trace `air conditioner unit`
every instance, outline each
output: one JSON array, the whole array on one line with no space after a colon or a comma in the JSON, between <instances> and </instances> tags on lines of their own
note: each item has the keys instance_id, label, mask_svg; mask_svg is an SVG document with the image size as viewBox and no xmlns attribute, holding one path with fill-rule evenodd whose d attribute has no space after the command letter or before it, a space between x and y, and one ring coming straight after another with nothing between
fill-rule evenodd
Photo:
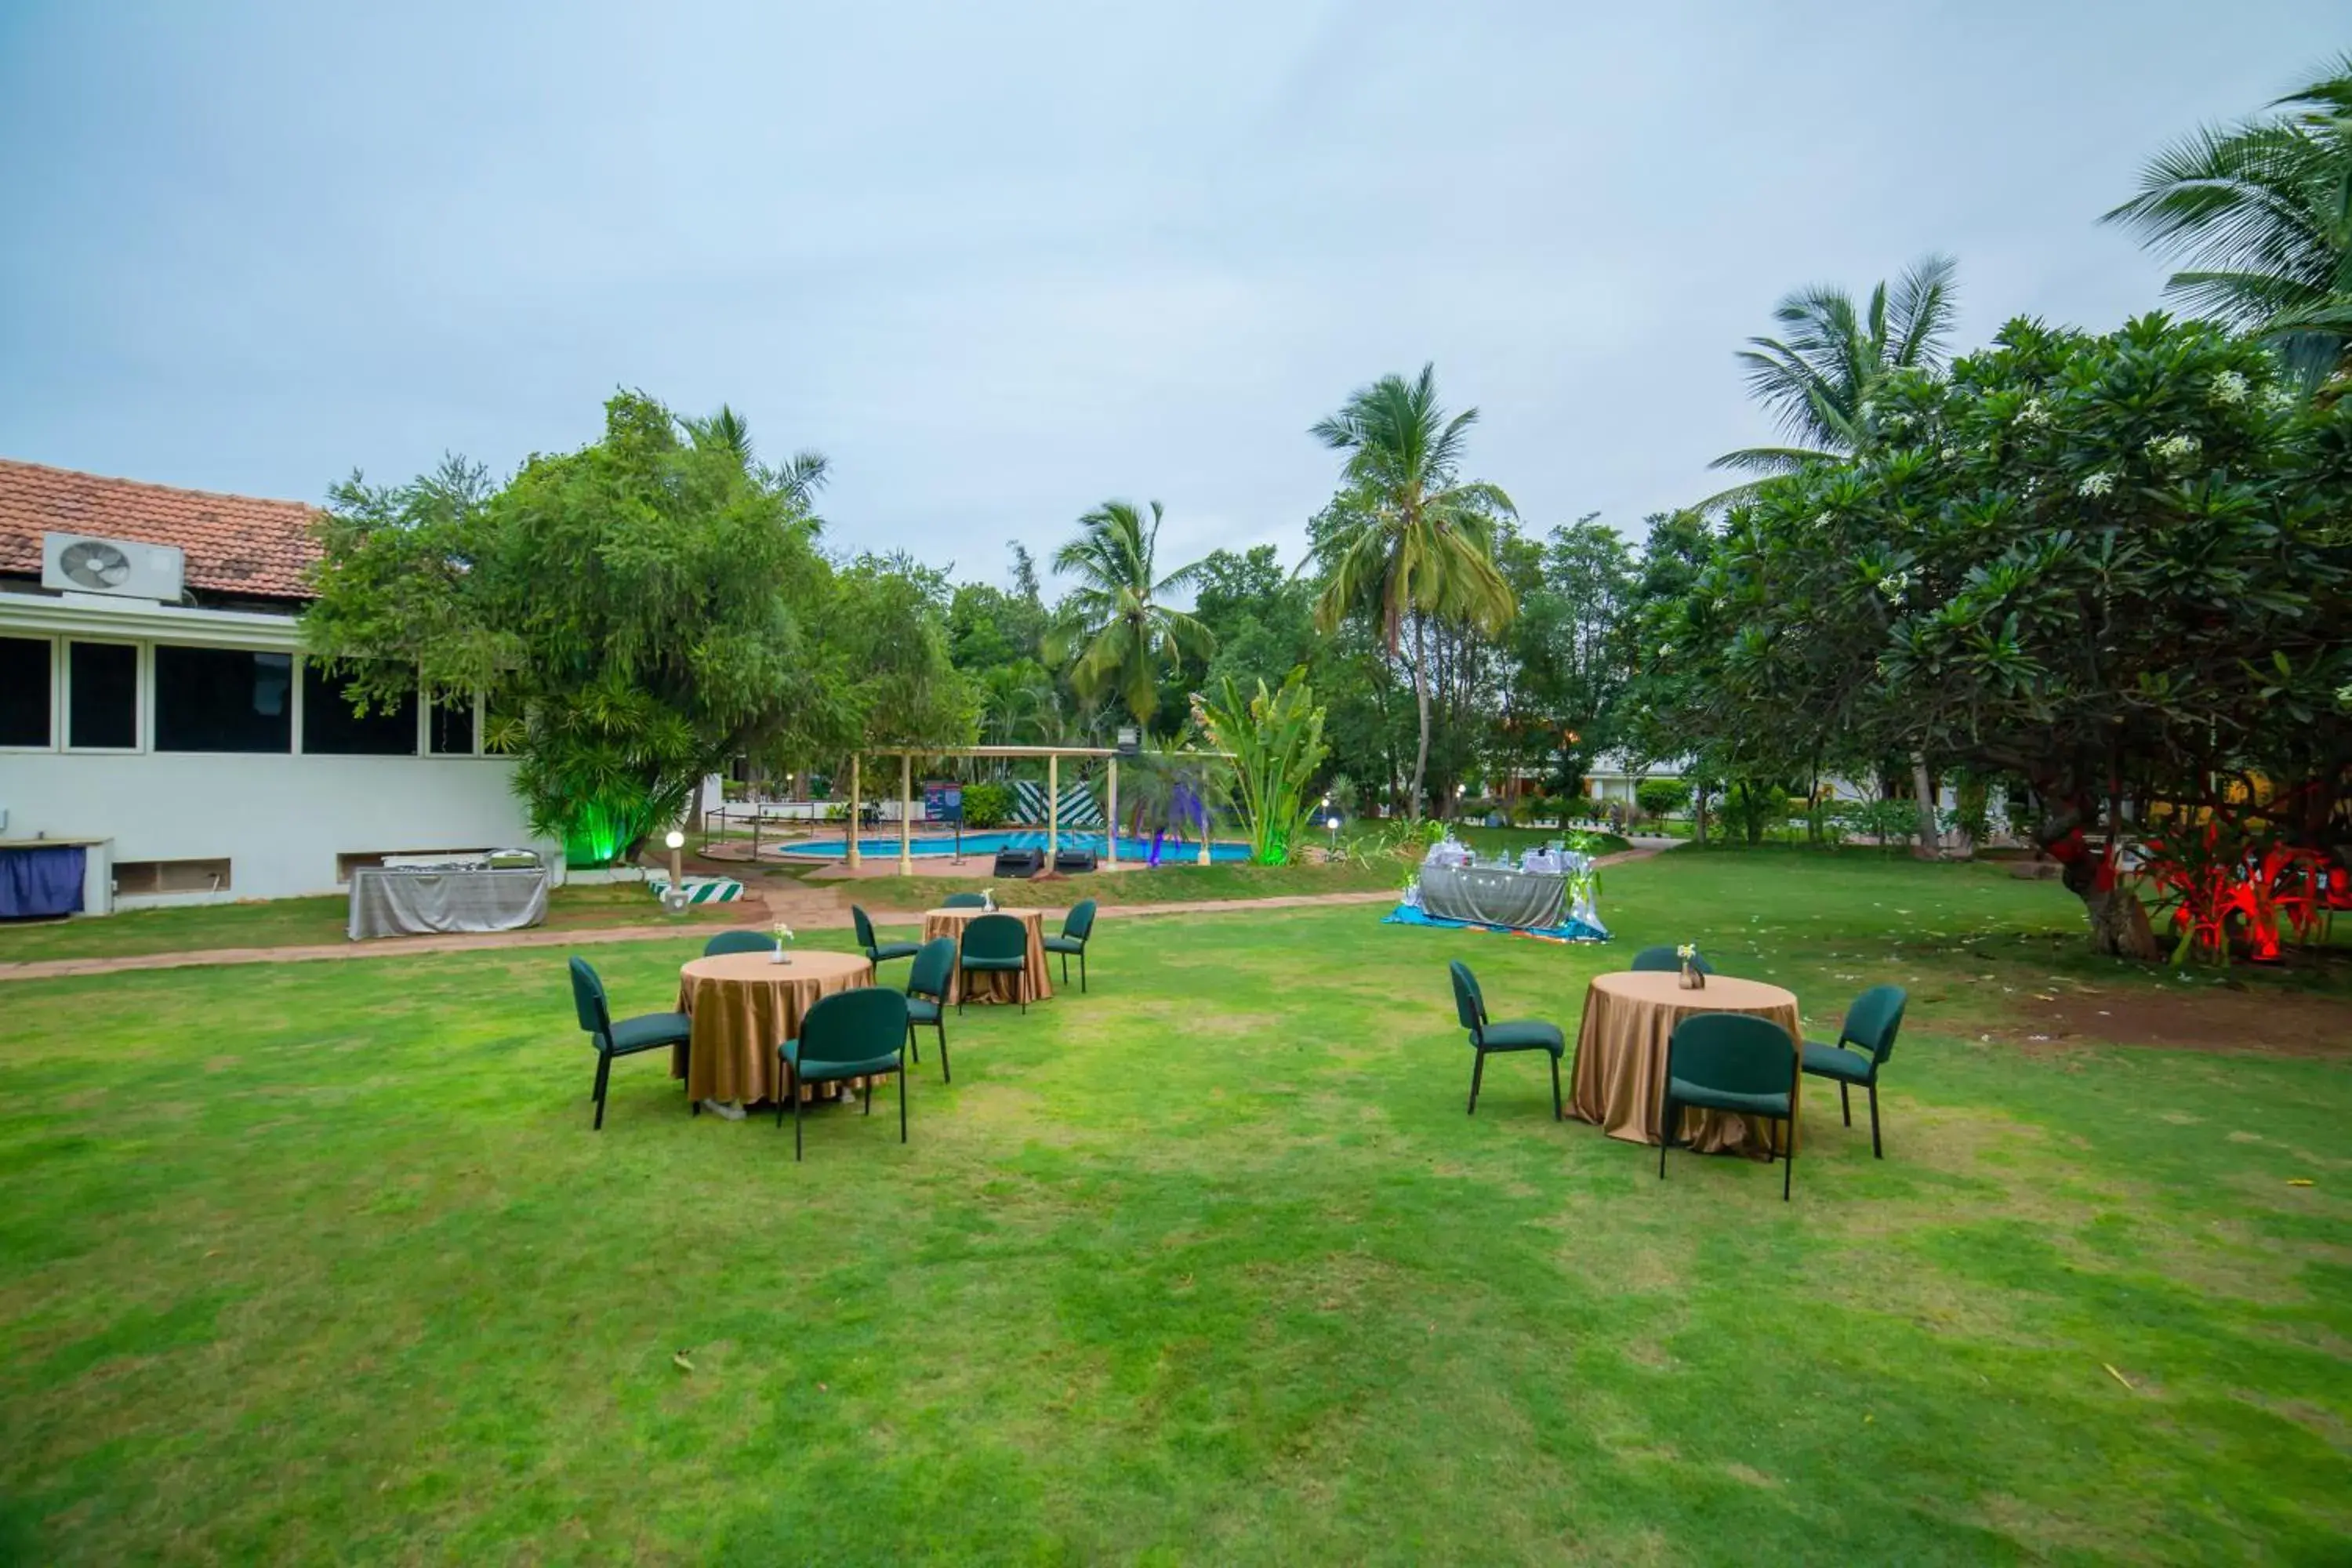
<instances>
[{"instance_id":1,"label":"air conditioner unit","mask_svg":"<svg viewBox=\"0 0 2352 1568\"><path fill-rule=\"evenodd\" d=\"M183 595L184 553L177 547L59 532L44 532L42 586L68 593L92 593L174 603Z\"/></svg>"}]
</instances>

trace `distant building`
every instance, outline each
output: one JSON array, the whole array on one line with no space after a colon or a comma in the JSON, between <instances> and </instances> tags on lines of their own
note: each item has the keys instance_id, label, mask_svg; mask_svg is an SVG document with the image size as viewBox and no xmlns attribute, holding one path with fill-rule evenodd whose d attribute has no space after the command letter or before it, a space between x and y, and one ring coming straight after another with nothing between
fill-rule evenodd
<instances>
[{"instance_id":1,"label":"distant building","mask_svg":"<svg viewBox=\"0 0 2352 1568\"><path fill-rule=\"evenodd\" d=\"M484 754L479 700L355 717L335 681L301 656L298 620L320 552L303 504L185 490L0 459L0 855L23 846L87 845L84 910L337 892L353 868L393 855L531 846L562 861L556 846L531 843L506 758Z\"/></svg>"}]
</instances>

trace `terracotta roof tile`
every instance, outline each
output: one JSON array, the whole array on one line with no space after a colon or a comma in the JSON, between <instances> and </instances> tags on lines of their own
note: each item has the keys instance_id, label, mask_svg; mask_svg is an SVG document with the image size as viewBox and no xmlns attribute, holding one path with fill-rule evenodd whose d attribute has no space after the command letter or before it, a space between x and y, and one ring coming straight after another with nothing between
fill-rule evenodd
<instances>
[{"instance_id":1,"label":"terracotta roof tile","mask_svg":"<svg viewBox=\"0 0 2352 1568\"><path fill-rule=\"evenodd\" d=\"M304 599L310 595L307 576L321 553L309 530L315 510L301 503L182 489L0 458L0 573L40 573L43 532L72 532L177 546L185 553L185 584L194 589L258 597Z\"/></svg>"}]
</instances>

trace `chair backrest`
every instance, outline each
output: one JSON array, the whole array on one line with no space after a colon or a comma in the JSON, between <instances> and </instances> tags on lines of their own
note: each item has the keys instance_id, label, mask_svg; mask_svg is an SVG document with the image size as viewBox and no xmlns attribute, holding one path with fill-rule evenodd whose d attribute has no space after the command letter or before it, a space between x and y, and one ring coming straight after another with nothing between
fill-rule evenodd
<instances>
[{"instance_id":1,"label":"chair backrest","mask_svg":"<svg viewBox=\"0 0 2352 1568\"><path fill-rule=\"evenodd\" d=\"M1849 1008L1841 1029L1841 1040L1872 1055L1875 1063L1883 1064L1891 1054L1907 1002L1907 993L1903 987L1882 984L1864 992Z\"/></svg>"},{"instance_id":2,"label":"chair backrest","mask_svg":"<svg viewBox=\"0 0 2352 1568\"><path fill-rule=\"evenodd\" d=\"M892 1055L903 1045L908 1026L905 994L889 988L866 986L826 995L814 1004L803 1017L799 1037L798 1061L803 1069L870 1061Z\"/></svg>"},{"instance_id":3,"label":"chair backrest","mask_svg":"<svg viewBox=\"0 0 2352 1568\"><path fill-rule=\"evenodd\" d=\"M949 895L944 901L943 908L985 908L987 903L987 896L981 893L959 892Z\"/></svg>"},{"instance_id":4,"label":"chair backrest","mask_svg":"<svg viewBox=\"0 0 2352 1568\"><path fill-rule=\"evenodd\" d=\"M957 944L953 938L942 936L924 943L914 958L906 989L908 994L944 1002L956 960Z\"/></svg>"},{"instance_id":5,"label":"chair backrest","mask_svg":"<svg viewBox=\"0 0 2352 1568\"><path fill-rule=\"evenodd\" d=\"M877 945L873 925L867 913L860 907L853 904L851 910L856 940L861 948L869 950Z\"/></svg>"},{"instance_id":6,"label":"chair backrest","mask_svg":"<svg viewBox=\"0 0 2352 1568\"><path fill-rule=\"evenodd\" d=\"M1800 1068L1796 1047L1785 1028L1769 1019L1738 1014L1700 1014L1686 1017L1675 1028L1669 1043L1668 1077L1729 1093L1770 1094L1791 1092Z\"/></svg>"},{"instance_id":7,"label":"chair backrest","mask_svg":"<svg viewBox=\"0 0 2352 1568\"><path fill-rule=\"evenodd\" d=\"M573 955L569 963L576 1015L581 1028L602 1040L609 1039L611 1029L608 1003L600 976L584 960Z\"/></svg>"},{"instance_id":8,"label":"chair backrest","mask_svg":"<svg viewBox=\"0 0 2352 1568\"><path fill-rule=\"evenodd\" d=\"M1674 945L1654 945L1641 950L1633 960L1631 969L1636 972L1674 972L1681 970L1682 963ZM1703 955L1696 955L1692 965L1701 973L1711 975L1716 972Z\"/></svg>"},{"instance_id":9,"label":"chair backrest","mask_svg":"<svg viewBox=\"0 0 2352 1568\"><path fill-rule=\"evenodd\" d=\"M1065 920L1062 935L1084 942L1089 938L1097 910L1097 901L1090 898L1080 901L1071 909Z\"/></svg>"},{"instance_id":10,"label":"chair backrest","mask_svg":"<svg viewBox=\"0 0 2352 1568\"><path fill-rule=\"evenodd\" d=\"M1025 957L1027 932L1023 921L1008 914L992 913L975 918L967 924L962 936L962 953L966 960L976 958L992 960L1019 959Z\"/></svg>"},{"instance_id":11,"label":"chair backrest","mask_svg":"<svg viewBox=\"0 0 2352 1568\"><path fill-rule=\"evenodd\" d=\"M1449 969L1457 1008L1457 1020L1475 1038L1481 1033L1486 1018L1482 992L1470 969L1461 960L1450 961Z\"/></svg>"},{"instance_id":12,"label":"chair backrest","mask_svg":"<svg viewBox=\"0 0 2352 1568\"><path fill-rule=\"evenodd\" d=\"M706 942L703 953L705 957L738 953L772 952L777 944L775 939L769 934L751 930L728 930L716 934Z\"/></svg>"}]
</instances>

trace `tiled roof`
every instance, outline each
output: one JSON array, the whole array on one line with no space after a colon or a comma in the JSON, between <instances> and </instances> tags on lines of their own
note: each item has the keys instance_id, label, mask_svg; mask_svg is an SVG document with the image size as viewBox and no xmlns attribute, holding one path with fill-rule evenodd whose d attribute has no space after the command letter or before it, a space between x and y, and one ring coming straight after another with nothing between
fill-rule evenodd
<instances>
[{"instance_id":1,"label":"tiled roof","mask_svg":"<svg viewBox=\"0 0 2352 1568\"><path fill-rule=\"evenodd\" d=\"M286 599L310 598L309 573L321 553L309 529L315 510L301 503L182 489L0 458L0 573L40 574L44 531L71 532L176 546L184 552L186 586L217 593Z\"/></svg>"}]
</instances>

